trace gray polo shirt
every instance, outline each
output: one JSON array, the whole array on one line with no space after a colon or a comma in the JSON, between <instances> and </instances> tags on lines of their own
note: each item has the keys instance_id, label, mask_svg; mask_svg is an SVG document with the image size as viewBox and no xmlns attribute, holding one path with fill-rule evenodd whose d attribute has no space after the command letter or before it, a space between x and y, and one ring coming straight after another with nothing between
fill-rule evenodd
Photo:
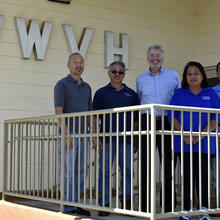
<instances>
[{"instance_id":1,"label":"gray polo shirt","mask_svg":"<svg viewBox=\"0 0 220 220\"><path fill-rule=\"evenodd\" d=\"M86 82L82 81L82 83L78 84L78 83L69 73L68 75L57 82L54 89L54 106L57 107L63 107L63 113L70 113L86 111L91 110L92 108L91 87ZM75 132L78 133L79 123L79 117L75 117ZM83 134L84 130L84 117L81 117L81 131ZM73 132L73 118L70 118L70 132Z\"/></svg>"}]
</instances>

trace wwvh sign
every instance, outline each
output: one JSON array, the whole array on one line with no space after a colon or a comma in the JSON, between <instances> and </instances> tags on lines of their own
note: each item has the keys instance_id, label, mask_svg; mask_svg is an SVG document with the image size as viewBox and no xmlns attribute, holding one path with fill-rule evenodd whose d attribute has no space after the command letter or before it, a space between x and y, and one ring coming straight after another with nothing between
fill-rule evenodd
<instances>
[{"instance_id":1,"label":"wwvh sign","mask_svg":"<svg viewBox=\"0 0 220 220\"><path fill-rule=\"evenodd\" d=\"M29 59L34 51L35 52L35 56L37 60L44 60L46 53L48 45L49 40L51 36L52 26L53 26L52 22L43 22L42 27L40 27L38 20L31 20L28 29L24 18L15 17L14 20L19 41L20 48L21 50L22 58ZM114 33L109 31L104 31L104 63L105 67L108 67L110 63L114 61L114 55L119 55L128 69L128 35L121 33L119 37L120 37L120 43L119 47L114 47ZM72 26L67 24L62 24L62 28L67 42L70 53L76 53L74 52L80 53L85 58L93 34L93 30L89 28L84 28L79 42L77 42L75 35L74 30ZM2 27L3 21L3 16L0 16L0 28Z\"/></svg>"}]
</instances>

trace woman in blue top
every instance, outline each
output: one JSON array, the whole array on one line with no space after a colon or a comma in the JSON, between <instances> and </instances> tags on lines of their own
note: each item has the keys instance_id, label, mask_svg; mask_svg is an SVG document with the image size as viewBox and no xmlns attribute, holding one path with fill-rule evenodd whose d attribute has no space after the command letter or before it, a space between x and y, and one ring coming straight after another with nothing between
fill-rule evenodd
<instances>
[{"instance_id":1,"label":"woman in blue top","mask_svg":"<svg viewBox=\"0 0 220 220\"><path fill-rule=\"evenodd\" d=\"M191 61L185 66L183 74L182 84L182 88L178 89L174 94L170 102L171 105L188 106L194 107L209 108L220 108L220 102L218 97L216 93L212 88L208 87L207 79L204 68L201 64L197 62ZM184 210L190 210L190 136L183 135L184 155L184 159L183 163L184 169ZM201 138L201 160L202 168L201 166L202 178L202 207L208 207L208 141L207 137L203 136ZM192 136L193 152L193 188L196 187L197 194L199 194L199 136ZM183 116L183 122L181 122L181 111L174 111L174 130L181 130L181 123L183 123L183 131L190 131L190 112L184 111ZM181 158L181 135L174 135L174 149L176 157ZM199 131L199 112L192 112L192 131ZM201 131L208 131L208 113L201 113ZM216 148L215 137L210 137L210 153L215 155ZM210 114L210 131L214 131L216 124L216 119L215 114ZM211 218L207 215L200 216L200 220L207 220ZM182 217L178 219L189 219L189 217ZM171 120L171 115L169 111L169 117Z\"/></svg>"}]
</instances>

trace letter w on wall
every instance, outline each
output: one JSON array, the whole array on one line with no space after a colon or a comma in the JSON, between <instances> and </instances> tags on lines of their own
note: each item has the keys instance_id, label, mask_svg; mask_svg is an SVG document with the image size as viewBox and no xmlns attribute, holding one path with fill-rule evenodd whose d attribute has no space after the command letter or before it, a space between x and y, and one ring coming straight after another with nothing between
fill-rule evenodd
<instances>
[{"instance_id":1,"label":"letter w on wall","mask_svg":"<svg viewBox=\"0 0 220 220\"><path fill-rule=\"evenodd\" d=\"M30 58L32 54L33 49L35 48L35 52L37 60L43 60L45 57L46 52L49 39L52 28L52 23L50 22L44 22L42 29L42 35L41 33L38 21L36 20L31 20L28 32L27 30L24 18L21 18L15 17L14 22L15 20L16 30L19 38L19 42L23 58Z\"/></svg>"}]
</instances>

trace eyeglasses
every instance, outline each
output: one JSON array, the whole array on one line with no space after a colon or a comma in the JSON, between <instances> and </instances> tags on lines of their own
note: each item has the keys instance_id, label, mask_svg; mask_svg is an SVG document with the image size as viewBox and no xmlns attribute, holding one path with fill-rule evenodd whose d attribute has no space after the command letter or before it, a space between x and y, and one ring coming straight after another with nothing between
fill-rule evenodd
<instances>
[{"instance_id":1,"label":"eyeglasses","mask_svg":"<svg viewBox=\"0 0 220 220\"><path fill-rule=\"evenodd\" d=\"M77 62L73 61L72 63L73 65L77 65L80 64L80 65L84 64L84 61Z\"/></svg>"},{"instance_id":2,"label":"eyeglasses","mask_svg":"<svg viewBox=\"0 0 220 220\"><path fill-rule=\"evenodd\" d=\"M125 74L123 73L125 72L121 71L112 70L111 73L115 75L118 73L120 75Z\"/></svg>"},{"instance_id":3,"label":"eyeglasses","mask_svg":"<svg viewBox=\"0 0 220 220\"><path fill-rule=\"evenodd\" d=\"M151 54L150 54L147 56L151 59L158 59L162 58L162 55L160 54L155 54L157 55Z\"/></svg>"}]
</instances>

